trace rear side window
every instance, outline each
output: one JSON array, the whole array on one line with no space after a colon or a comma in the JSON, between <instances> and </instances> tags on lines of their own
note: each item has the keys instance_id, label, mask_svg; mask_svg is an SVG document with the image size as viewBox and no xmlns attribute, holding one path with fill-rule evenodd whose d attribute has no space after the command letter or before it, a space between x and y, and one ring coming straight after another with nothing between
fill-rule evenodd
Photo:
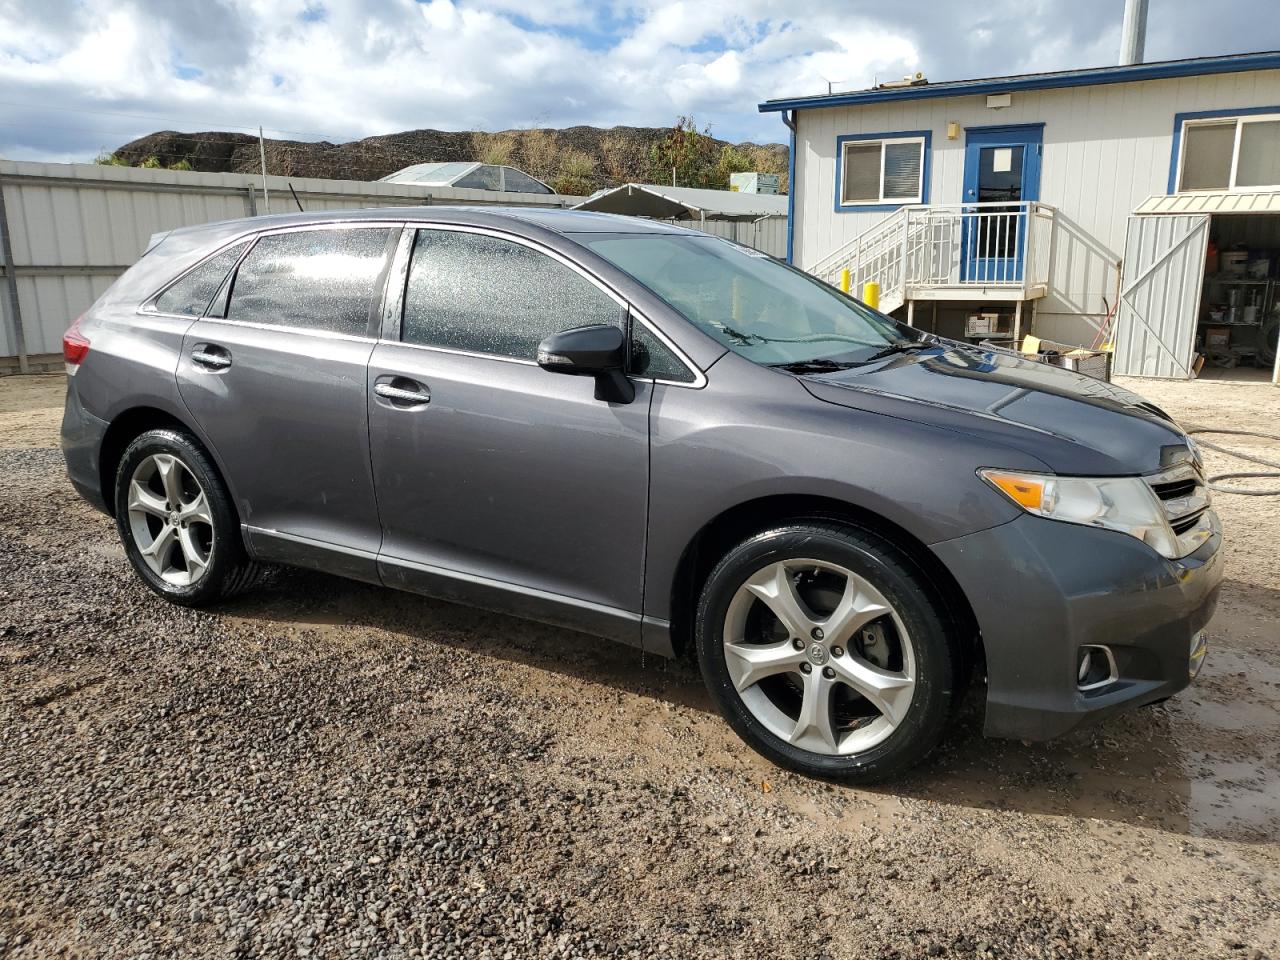
<instances>
[{"instance_id":1,"label":"rear side window","mask_svg":"<svg viewBox=\"0 0 1280 960\"><path fill-rule=\"evenodd\" d=\"M227 315L228 319L294 327L353 335L365 335L384 262L389 232L388 228L352 228L298 231L262 236L240 265L234 281Z\"/></svg>"},{"instance_id":2,"label":"rear side window","mask_svg":"<svg viewBox=\"0 0 1280 960\"><path fill-rule=\"evenodd\" d=\"M534 360L540 341L554 332L590 324L623 325L624 309L618 302L571 268L541 252L501 238L466 232L421 230L417 234L409 272L401 339L409 343L522 359Z\"/></svg>"},{"instance_id":3,"label":"rear side window","mask_svg":"<svg viewBox=\"0 0 1280 960\"><path fill-rule=\"evenodd\" d=\"M226 277L249 243L245 241L230 247L205 261L174 283L155 300L155 308L158 312L181 316L199 317L203 314Z\"/></svg>"}]
</instances>

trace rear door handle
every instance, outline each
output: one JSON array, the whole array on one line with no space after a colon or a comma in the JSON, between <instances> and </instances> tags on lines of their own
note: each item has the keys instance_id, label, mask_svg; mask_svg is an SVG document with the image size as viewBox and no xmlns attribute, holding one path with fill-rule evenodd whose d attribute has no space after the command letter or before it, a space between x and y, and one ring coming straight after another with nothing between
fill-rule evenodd
<instances>
[{"instance_id":1,"label":"rear door handle","mask_svg":"<svg viewBox=\"0 0 1280 960\"><path fill-rule=\"evenodd\" d=\"M232 360L230 353L226 349L213 344L198 344L191 353L191 358L194 363L209 370L223 370L231 366Z\"/></svg>"},{"instance_id":2,"label":"rear door handle","mask_svg":"<svg viewBox=\"0 0 1280 960\"><path fill-rule=\"evenodd\" d=\"M396 376L381 378L375 383L374 393L389 405L401 408L411 408L424 406L430 403L430 394L425 386L408 378Z\"/></svg>"}]
</instances>

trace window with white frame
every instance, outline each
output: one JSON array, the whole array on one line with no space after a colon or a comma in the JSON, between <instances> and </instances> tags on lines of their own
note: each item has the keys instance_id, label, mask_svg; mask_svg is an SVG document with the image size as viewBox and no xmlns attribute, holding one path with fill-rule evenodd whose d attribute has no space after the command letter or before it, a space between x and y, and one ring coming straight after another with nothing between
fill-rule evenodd
<instances>
[{"instance_id":1,"label":"window with white frame","mask_svg":"<svg viewBox=\"0 0 1280 960\"><path fill-rule=\"evenodd\" d=\"M1184 122L1178 185L1179 192L1211 190L1249 190L1263 188L1280 188L1280 114L1263 115Z\"/></svg>"},{"instance_id":2,"label":"window with white frame","mask_svg":"<svg viewBox=\"0 0 1280 960\"><path fill-rule=\"evenodd\" d=\"M839 203L844 206L891 203L913 203L922 201L925 140L919 137L843 141L841 153L841 185Z\"/></svg>"}]
</instances>

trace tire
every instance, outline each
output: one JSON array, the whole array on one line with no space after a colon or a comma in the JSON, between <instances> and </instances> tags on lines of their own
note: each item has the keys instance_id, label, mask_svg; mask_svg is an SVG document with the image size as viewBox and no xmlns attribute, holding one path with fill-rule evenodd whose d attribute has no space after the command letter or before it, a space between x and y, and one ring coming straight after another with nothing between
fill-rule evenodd
<instances>
[{"instance_id":1,"label":"tire","mask_svg":"<svg viewBox=\"0 0 1280 960\"><path fill-rule=\"evenodd\" d=\"M117 530L131 564L146 585L169 602L198 608L224 601L259 582L263 568L248 557L243 542L239 521L220 475L204 450L190 435L173 429L154 429L141 434L126 447L116 473L114 494Z\"/></svg>"},{"instance_id":2,"label":"tire","mask_svg":"<svg viewBox=\"0 0 1280 960\"><path fill-rule=\"evenodd\" d=\"M721 714L747 744L775 764L810 776L867 783L894 777L925 758L940 740L962 690L964 660L950 635L945 607L911 559L884 538L863 529L825 521L802 521L756 534L731 549L712 570L702 590L696 613L695 647L703 678ZM876 703L858 690L870 690Z\"/></svg>"},{"instance_id":3,"label":"tire","mask_svg":"<svg viewBox=\"0 0 1280 960\"><path fill-rule=\"evenodd\" d=\"M1273 316L1271 320L1263 325L1258 337L1258 356L1264 366L1269 367L1274 365L1276 357L1278 342L1280 338L1280 317Z\"/></svg>"}]
</instances>

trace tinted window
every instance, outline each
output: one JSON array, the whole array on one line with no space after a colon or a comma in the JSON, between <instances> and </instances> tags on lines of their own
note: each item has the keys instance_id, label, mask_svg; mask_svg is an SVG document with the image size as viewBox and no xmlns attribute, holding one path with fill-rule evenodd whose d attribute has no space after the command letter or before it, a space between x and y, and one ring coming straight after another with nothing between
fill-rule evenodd
<instances>
[{"instance_id":1,"label":"tinted window","mask_svg":"<svg viewBox=\"0 0 1280 960\"><path fill-rule=\"evenodd\" d=\"M386 228L353 228L290 232L261 237L237 270L228 311L229 319L300 327L356 335L366 333L390 230Z\"/></svg>"},{"instance_id":2,"label":"tinted window","mask_svg":"<svg viewBox=\"0 0 1280 960\"><path fill-rule=\"evenodd\" d=\"M631 358L630 373L636 376L686 383L695 381L695 376L678 358L673 351L664 344L641 323L634 321L632 325Z\"/></svg>"},{"instance_id":3,"label":"tinted window","mask_svg":"<svg viewBox=\"0 0 1280 960\"><path fill-rule=\"evenodd\" d=\"M171 286L157 298L155 306L159 312L184 316L200 317L247 245L246 241L228 248L196 267Z\"/></svg>"},{"instance_id":4,"label":"tinted window","mask_svg":"<svg viewBox=\"0 0 1280 960\"><path fill-rule=\"evenodd\" d=\"M504 190L508 192L520 192L542 194L548 194L552 192L548 187L517 169L506 167L504 171Z\"/></svg>"},{"instance_id":5,"label":"tinted window","mask_svg":"<svg viewBox=\"0 0 1280 960\"><path fill-rule=\"evenodd\" d=\"M501 187L501 167L482 165L467 175L456 180L452 185L461 188L481 189L493 191L499 191Z\"/></svg>"},{"instance_id":6,"label":"tinted window","mask_svg":"<svg viewBox=\"0 0 1280 960\"><path fill-rule=\"evenodd\" d=\"M402 333L405 342L533 360L540 340L560 330L591 324L623 324L623 308L580 274L545 254L505 239L471 233L421 229L416 238L409 274Z\"/></svg>"}]
</instances>

